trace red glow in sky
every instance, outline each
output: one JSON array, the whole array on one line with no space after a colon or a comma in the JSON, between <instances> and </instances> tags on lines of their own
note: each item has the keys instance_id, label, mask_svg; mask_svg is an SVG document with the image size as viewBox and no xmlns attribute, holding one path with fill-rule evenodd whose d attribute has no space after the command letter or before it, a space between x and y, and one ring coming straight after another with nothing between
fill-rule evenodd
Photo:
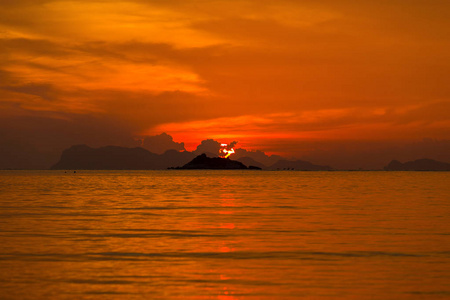
<instances>
[{"instance_id":1,"label":"red glow in sky","mask_svg":"<svg viewBox=\"0 0 450 300\"><path fill-rule=\"evenodd\" d=\"M33 1L17 0L0 2L0 136L11 152L18 153L27 147L39 152L56 152L73 144L86 143L94 146L110 144L129 145L139 137L156 135L165 132L192 147L208 137L218 140L238 139L252 149L302 156L311 143L346 144L365 142L418 142L425 138L450 140L450 86L449 17L450 2L442 1L326 1L302 1L284 0L268 2L230 1L70 1L51 0Z\"/></svg>"}]
</instances>

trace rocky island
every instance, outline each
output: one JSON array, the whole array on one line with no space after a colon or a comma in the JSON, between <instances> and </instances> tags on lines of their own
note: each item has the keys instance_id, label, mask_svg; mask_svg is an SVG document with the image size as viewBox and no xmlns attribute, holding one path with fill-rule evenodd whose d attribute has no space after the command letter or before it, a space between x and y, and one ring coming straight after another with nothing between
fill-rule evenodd
<instances>
[{"instance_id":1,"label":"rocky island","mask_svg":"<svg viewBox=\"0 0 450 300\"><path fill-rule=\"evenodd\" d=\"M261 168L253 166L247 167L242 163L238 161L232 160L228 158L213 157L209 157L205 154L201 154L188 163L181 167L171 168L172 169L213 169L217 170L248 169L256 169L260 170Z\"/></svg>"}]
</instances>

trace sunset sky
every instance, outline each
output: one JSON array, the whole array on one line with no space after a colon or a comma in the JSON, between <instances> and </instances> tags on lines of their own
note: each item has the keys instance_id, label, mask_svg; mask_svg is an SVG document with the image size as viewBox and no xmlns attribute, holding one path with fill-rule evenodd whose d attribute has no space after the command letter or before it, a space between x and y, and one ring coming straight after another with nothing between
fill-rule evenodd
<instances>
[{"instance_id":1,"label":"sunset sky","mask_svg":"<svg viewBox=\"0 0 450 300\"><path fill-rule=\"evenodd\" d=\"M187 150L192 150L203 140L209 138L225 142L237 140L242 148L289 156L314 158L321 163L332 149L365 149L431 142L445 147L436 147L436 158L446 158L450 135L450 0L363 0L359 1L339 0L216 1L152 0L98 1L0 0L0 150L9 155L13 153L32 159L28 152L48 153L49 157L74 144L132 146L136 139L167 132L177 142L184 142Z\"/></svg>"}]
</instances>

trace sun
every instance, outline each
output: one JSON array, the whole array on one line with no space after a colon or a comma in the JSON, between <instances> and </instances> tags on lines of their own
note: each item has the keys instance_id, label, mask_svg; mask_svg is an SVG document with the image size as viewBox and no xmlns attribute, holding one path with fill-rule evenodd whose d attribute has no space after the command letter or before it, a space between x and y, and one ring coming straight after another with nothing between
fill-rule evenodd
<instances>
[{"instance_id":1,"label":"sun","mask_svg":"<svg viewBox=\"0 0 450 300\"><path fill-rule=\"evenodd\" d=\"M228 147L228 144L221 144L220 155L220 157L224 158L228 158L230 155L235 153L235 152L234 148L230 147Z\"/></svg>"}]
</instances>

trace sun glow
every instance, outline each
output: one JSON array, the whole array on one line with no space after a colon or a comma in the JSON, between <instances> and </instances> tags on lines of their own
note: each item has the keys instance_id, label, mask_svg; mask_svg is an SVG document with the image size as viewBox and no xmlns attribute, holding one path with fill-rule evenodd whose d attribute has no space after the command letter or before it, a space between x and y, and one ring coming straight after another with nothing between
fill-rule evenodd
<instances>
[{"instance_id":1,"label":"sun glow","mask_svg":"<svg viewBox=\"0 0 450 300\"><path fill-rule=\"evenodd\" d=\"M228 146L228 144L221 144L220 155L220 157L224 158L228 158L230 155L235 153L235 152L234 148Z\"/></svg>"}]
</instances>

